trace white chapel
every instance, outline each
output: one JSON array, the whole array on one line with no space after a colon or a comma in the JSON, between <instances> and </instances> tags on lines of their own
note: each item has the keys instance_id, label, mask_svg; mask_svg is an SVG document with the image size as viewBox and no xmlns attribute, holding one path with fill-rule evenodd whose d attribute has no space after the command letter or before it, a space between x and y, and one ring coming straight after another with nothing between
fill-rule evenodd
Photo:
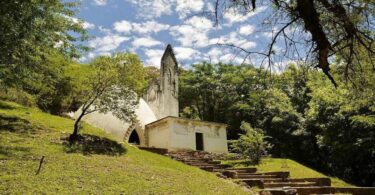
<instances>
[{"instance_id":1,"label":"white chapel","mask_svg":"<svg viewBox=\"0 0 375 195\"><path fill-rule=\"evenodd\" d=\"M196 120L193 120L179 117L178 84L178 64L171 45L168 45L161 59L160 73L160 77L156 80L152 82L143 98L140 98L138 107L136 111L137 121L133 124L125 123L110 113L105 114L96 112L88 115L83 118L84 121L90 124L103 129L107 132L112 134L119 140L138 144L143 147L159 148L166 149L170 151L187 150L200 150L209 152L222 153L228 152L227 145L226 124Z\"/></svg>"}]
</instances>

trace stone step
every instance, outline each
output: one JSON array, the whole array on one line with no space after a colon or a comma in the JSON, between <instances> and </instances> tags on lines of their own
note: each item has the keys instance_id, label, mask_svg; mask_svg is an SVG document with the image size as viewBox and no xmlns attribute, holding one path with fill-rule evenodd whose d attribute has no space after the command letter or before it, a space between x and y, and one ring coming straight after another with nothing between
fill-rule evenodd
<instances>
[{"instance_id":1,"label":"stone step","mask_svg":"<svg viewBox=\"0 0 375 195\"><path fill-rule=\"evenodd\" d=\"M250 167L248 168L227 168L226 170L230 171L234 171L238 173L254 173L258 170L255 168Z\"/></svg>"},{"instance_id":2,"label":"stone step","mask_svg":"<svg viewBox=\"0 0 375 195\"><path fill-rule=\"evenodd\" d=\"M214 172L214 167L210 166L203 166L198 168L200 168L200 169L210 172Z\"/></svg>"},{"instance_id":3,"label":"stone step","mask_svg":"<svg viewBox=\"0 0 375 195\"><path fill-rule=\"evenodd\" d=\"M263 187L264 182L281 182L284 180L280 178L256 178L254 179L236 179L233 181L238 182L242 182L246 184L251 187L255 187L256 186L260 188L264 188Z\"/></svg>"},{"instance_id":4,"label":"stone step","mask_svg":"<svg viewBox=\"0 0 375 195\"><path fill-rule=\"evenodd\" d=\"M275 188L268 188L270 189L265 189L259 192L260 195L297 195L297 190L295 189L291 189Z\"/></svg>"},{"instance_id":5,"label":"stone step","mask_svg":"<svg viewBox=\"0 0 375 195\"><path fill-rule=\"evenodd\" d=\"M276 175L241 175L243 176L238 176L234 179L259 179L259 180L271 178L276 178L283 179Z\"/></svg>"},{"instance_id":6,"label":"stone step","mask_svg":"<svg viewBox=\"0 0 375 195\"><path fill-rule=\"evenodd\" d=\"M285 187L280 189L286 190L295 189L298 195L302 195L319 194L342 194L361 195L374 195L375 193L375 187L340 187L320 186L317 186L313 187ZM262 191L266 191L270 189L265 189Z\"/></svg>"},{"instance_id":7,"label":"stone step","mask_svg":"<svg viewBox=\"0 0 375 195\"><path fill-rule=\"evenodd\" d=\"M318 185L314 182L267 182L263 182L263 188L268 188L285 187L308 187L314 186Z\"/></svg>"},{"instance_id":8,"label":"stone step","mask_svg":"<svg viewBox=\"0 0 375 195\"><path fill-rule=\"evenodd\" d=\"M285 181L294 182L315 182L317 186L331 186L331 179L329 178L287 178L289 179L285 179Z\"/></svg>"},{"instance_id":9,"label":"stone step","mask_svg":"<svg viewBox=\"0 0 375 195\"><path fill-rule=\"evenodd\" d=\"M270 175L272 175L272 178L280 178L285 179L289 177L289 172L264 172L260 173L237 173L234 178L245 178L254 176L258 176L260 177L265 176L266 178Z\"/></svg>"}]
</instances>

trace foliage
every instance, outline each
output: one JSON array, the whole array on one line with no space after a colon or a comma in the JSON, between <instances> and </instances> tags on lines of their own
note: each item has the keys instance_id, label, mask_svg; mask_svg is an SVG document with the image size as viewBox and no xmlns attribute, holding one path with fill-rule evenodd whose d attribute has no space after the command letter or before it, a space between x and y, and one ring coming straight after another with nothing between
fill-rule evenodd
<instances>
[{"instance_id":1,"label":"foliage","mask_svg":"<svg viewBox=\"0 0 375 195\"><path fill-rule=\"evenodd\" d=\"M36 65L44 60L44 55L55 49L70 57L79 57L79 50L84 48L78 44L72 44L76 41L85 40L87 37L81 21L72 19L75 15L75 9L79 3L73 2L63 2L59 0L45 1L38 0L34 1L19 1L5 0L0 2L0 24L2 27L0 31L1 36L0 39L1 44L0 49L2 53L0 56L0 65L11 66L13 71L21 71L31 65Z\"/></svg>"},{"instance_id":2,"label":"foliage","mask_svg":"<svg viewBox=\"0 0 375 195\"><path fill-rule=\"evenodd\" d=\"M21 93L32 95L38 107L45 111L56 114L66 111L69 103L67 101L71 91L71 82L64 74L64 69L71 61L79 58L81 53L88 49L81 43L88 38L87 34L83 26L83 21L75 18L76 10L79 3L75 2L67 2L59 0L43 1L39 0L27 1L15 1L5 0L0 2L0 35L0 52L0 84L2 87L15 89Z\"/></svg>"},{"instance_id":3,"label":"foliage","mask_svg":"<svg viewBox=\"0 0 375 195\"><path fill-rule=\"evenodd\" d=\"M260 163L255 166L259 172L263 172L284 171L290 173L290 178L310 178L329 177L329 176L323 174L293 160L284 158L272 158L266 157L268 158L262 158ZM228 160L223 162L225 164L229 164L235 167L248 167L249 163L245 160ZM354 187L353 185L346 183L346 182L334 177L330 177L333 187Z\"/></svg>"},{"instance_id":4,"label":"foliage","mask_svg":"<svg viewBox=\"0 0 375 195\"><path fill-rule=\"evenodd\" d=\"M374 110L375 82L370 59L362 62L362 71L359 78L349 80L341 75L345 70L345 64L341 63L332 67L332 74L338 85L337 89L330 85L329 79L319 72L310 70L307 66L297 67L292 64L282 72L265 77L262 69L249 66L236 66L221 64L209 64L205 63L192 66L192 70L182 71L180 85L181 113L188 117L214 121L228 124L228 139L241 139L239 128L242 121L249 123L254 129L262 129L266 137L266 141L273 145L270 154L275 157L287 157L327 173L359 185L372 185L375 163ZM337 58L338 63L343 61Z\"/></svg>"},{"instance_id":5,"label":"foliage","mask_svg":"<svg viewBox=\"0 0 375 195\"><path fill-rule=\"evenodd\" d=\"M92 152L93 145L85 145L83 153L79 150L72 153L66 153L62 138L69 136L68 131L73 128L74 122L69 119L52 115L30 108L23 107L12 103L0 101L0 114L8 117L18 117L28 121L32 127L27 128L25 133L15 132L0 128L0 159L2 164L0 168L0 191L4 194L23 194L27 193L40 194L52 192L59 194L176 194L183 192L187 194L248 194L250 192L230 182L226 182L215 175L184 164L163 156L144 151L124 144L115 143L126 148L127 152L120 155L114 155L103 153L91 155L84 155L86 146ZM110 135L99 129L83 123L81 130L83 134L115 142ZM35 175L41 156L46 156L39 175Z\"/></svg>"},{"instance_id":6,"label":"foliage","mask_svg":"<svg viewBox=\"0 0 375 195\"><path fill-rule=\"evenodd\" d=\"M266 154L267 150L271 148L271 145L266 142L265 140L265 136L262 130L260 129L253 129L250 125L249 123L243 122L241 126L241 129L246 133L241 135L239 139L232 142L232 148L236 151L240 153L248 159L249 159L252 164L257 164L259 163L262 156Z\"/></svg>"},{"instance_id":7,"label":"foliage","mask_svg":"<svg viewBox=\"0 0 375 195\"><path fill-rule=\"evenodd\" d=\"M86 115L95 112L106 113L111 112L120 119L127 122L132 121L135 116L135 109L138 104L138 96L136 92L141 93L146 83L144 77L143 67L139 59L136 55L127 53L118 53L112 56L101 56L93 60L90 65L92 67L92 71L85 80L85 87L82 88L81 96L81 100L83 103L80 114L76 121L71 139L73 142L77 137L79 129L79 124L82 118Z\"/></svg>"},{"instance_id":8,"label":"foliage","mask_svg":"<svg viewBox=\"0 0 375 195\"><path fill-rule=\"evenodd\" d=\"M223 45L231 46L239 52L244 54L245 58L263 58L263 62L267 61L269 67L279 63L280 59L309 62L311 66L318 67L325 73L333 84L337 87L336 81L329 72L331 68L329 56L340 55L345 61L345 75L360 68L363 63L363 53L367 58L371 58L375 52L373 45L374 39L374 9L375 5L374 1L364 0L341 1L337 0L269 0L265 2L257 0L244 0L240 1L226 0L214 0L214 11L208 9L206 13L213 13L213 17L217 25L222 17L228 13L233 14L241 14L246 15L266 5L272 8L266 13L262 23L272 34L268 42L269 46L262 50L251 50L247 48L241 48L241 45L233 45L233 43L224 43Z\"/></svg>"},{"instance_id":9,"label":"foliage","mask_svg":"<svg viewBox=\"0 0 375 195\"><path fill-rule=\"evenodd\" d=\"M15 102L22 105L30 107L36 107L35 97L21 90L18 90L14 88L9 88L2 86L0 86L0 100L9 101Z\"/></svg>"}]
</instances>

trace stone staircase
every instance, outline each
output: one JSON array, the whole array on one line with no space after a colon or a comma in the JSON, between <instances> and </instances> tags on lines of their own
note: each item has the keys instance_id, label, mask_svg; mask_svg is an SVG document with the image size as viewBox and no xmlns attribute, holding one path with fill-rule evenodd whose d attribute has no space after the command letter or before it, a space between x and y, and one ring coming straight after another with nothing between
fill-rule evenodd
<instances>
[{"instance_id":1,"label":"stone staircase","mask_svg":"<svg viewBox=\"0 0 375 195\"><path fill-rule=\"evenodd\" d=\"M210 153L199 151L190 151L188 152L168 152L166 155L185 164L197 167L203 170L215 173L218 176L224 178L231 179L235 182L245 184L249 187L257 187L261 189L260 194L263 195L299 195L322 194L342 194L365 195L375 195L375 188L362 188L332 187L330 178L301 178L295 179L289 177L289 172L257 172L257 168L234 168L229 165L225 165L218 161L214 160Z\"/></svg>"}]
</instances>

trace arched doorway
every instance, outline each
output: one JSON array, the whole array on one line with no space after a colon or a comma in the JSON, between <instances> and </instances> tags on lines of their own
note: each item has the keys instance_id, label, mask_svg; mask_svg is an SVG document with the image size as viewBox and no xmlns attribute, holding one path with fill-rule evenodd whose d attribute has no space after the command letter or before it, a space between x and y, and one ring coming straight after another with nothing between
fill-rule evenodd
<instances>
[{"instance_id":1,"label":"arched doorway","mask_svg":"<svg viewBox=\"0 0 375 195\"><path fill-rule=\"evenodd\" d=\"M134 129L133 129L129 137L128 143L139 145L140 145L140 139L138 134L136 130Z\"/></svg>"},{"instance_id":2,"label":"arched doorway","mask_svg":"<svg viewBox=\"0 0 375 195\"><path fill-rule=\"evenodd\" d=\"M136 122L127 129L124 136L124 141L128 142L129 143L133 143L137 144L141 146L146 146L146 142L142 127L140 126L138 122Z\"/></svg>"}]
</instances>

